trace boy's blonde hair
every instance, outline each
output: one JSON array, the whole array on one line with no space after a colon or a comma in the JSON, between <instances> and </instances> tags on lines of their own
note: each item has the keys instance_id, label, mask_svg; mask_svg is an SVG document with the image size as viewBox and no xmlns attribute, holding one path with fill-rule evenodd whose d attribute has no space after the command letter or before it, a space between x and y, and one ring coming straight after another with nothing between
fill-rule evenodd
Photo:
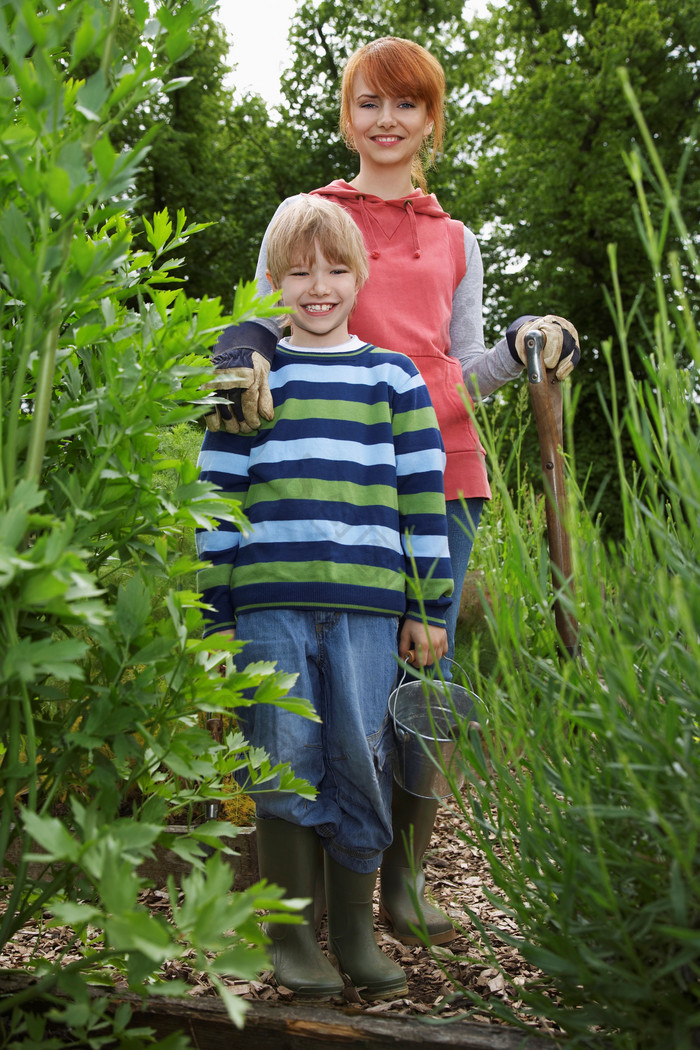
<instances>
[{"instance_id":1,"label":"boy's blonde hair","mask_svg":"<svg viewBox=\"0 0 700 1050\"><path fill-rule=\"evenodd\" d=\"M351 217L340 205L317 196L300 195L273 220L267 236L267 269L275 286L279 287L285 273L296 264L313 262L316 255L316 242L324 257L330 262L346 266L355 274L358 291L369 275L366 249L359 229Z\"/></svg>"}]
</instances>

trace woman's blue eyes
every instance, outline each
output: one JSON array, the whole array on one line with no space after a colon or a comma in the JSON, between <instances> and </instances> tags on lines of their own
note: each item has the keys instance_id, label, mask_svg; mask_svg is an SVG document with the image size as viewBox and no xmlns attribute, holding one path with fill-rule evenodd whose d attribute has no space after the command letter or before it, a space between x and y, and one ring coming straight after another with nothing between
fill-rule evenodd
<instances>
[{"instance_id":1,"label":"woman's blue eyes","mask_svg":"<svg viewBox=\"0 0 700 1050\"><path fill-rule=\"evenodd\" d=\"M408 101L397 103L398 108L415 108L416 103ZM360 104L360 108L377 108L377 103L368 101Z\"/></svg>"}]
</instances>

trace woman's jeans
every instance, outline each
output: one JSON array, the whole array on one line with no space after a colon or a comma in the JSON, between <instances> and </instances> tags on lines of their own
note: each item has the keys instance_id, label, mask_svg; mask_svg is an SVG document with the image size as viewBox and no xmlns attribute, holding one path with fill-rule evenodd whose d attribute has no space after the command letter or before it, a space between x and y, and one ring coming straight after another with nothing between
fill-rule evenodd
<instances>
[{"instance_id":1,"label":"woman's jeans","mask_svg":"<svg viewBox=\"0 0 700 1050\"><path fill-rule=\"evenodd\" d=\"M288 694L311 701L320 721L313 721L266 702L235 710L239 725L250 745L265 749L273 764L289 761L293 771L319 790L315 800L308 800L293 792L253 791L258 819L275 818L316 829L328 854L340 864L359 873L370 873L380 865L383 851L392 841L391 810L393 737L388 716L388 701L396 671L396 618L334 611L267 610L239 614L236 637L247 642L235 661L239 669L258 661L275 661L278 670L298 675Z\"/></svg>"},{"instance_id":2,"label":"woman's jeans","mask_svg":"<svg viewBox=\"0 0 700 1050\"><path fill-rule=\"evenodd\" d=\"M446 680L452 680L451 665L450 661L454 658L455 633L460 605L460 600L475 535L480 520L484 502L483 498L471 498L464 501L458 500L447 500L448 541L454 584L452 603L446 614L446 625L448 640L448 654L441 662L442 673Z\"/></svg>"}]
</instances>

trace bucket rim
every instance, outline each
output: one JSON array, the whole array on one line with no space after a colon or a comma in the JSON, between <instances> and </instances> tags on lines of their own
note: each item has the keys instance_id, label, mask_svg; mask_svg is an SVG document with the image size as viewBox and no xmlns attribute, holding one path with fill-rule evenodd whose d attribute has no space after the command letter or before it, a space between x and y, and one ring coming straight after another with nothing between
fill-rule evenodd
<instances>
[{"instance_id":1,"label":"bucket rim","mask_svg":"<svg viewBox=\"0 0 700 1050\"><path fill-rule=\"evenodd\" d=\"M431 705L431 698L425 693L425 710L432 730L429 734L408 724L397 710L397 705L401 690L411 689L415 686L423 686L419 679L398 685L392 692L389 699L388 710L395 730L428 741L432 740L447 744L455 741L455 737L451 732L446 736L441 735L445 730L440 727L434 715L443 712L453 719L453 728L461 735L470 722L476 720L475 707L480 698L473 691L459 685L453 688L461 690L469 700L470 708L462 714L449 695L443 692L442 699L446 701L444 705L438 704L437 709Z\"/></svg>"}]
</instances>

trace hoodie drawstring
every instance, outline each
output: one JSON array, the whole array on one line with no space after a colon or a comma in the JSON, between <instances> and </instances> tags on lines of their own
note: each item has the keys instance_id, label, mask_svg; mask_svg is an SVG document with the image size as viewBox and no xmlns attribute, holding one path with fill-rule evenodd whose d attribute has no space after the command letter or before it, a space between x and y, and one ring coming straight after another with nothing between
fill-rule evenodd
<instances>
[{"instance_id":1,"label":"hoodie drawstring","mask_svg":"<svg viewBox=\"0 0 700 1050\"><path fill-rule=\"evenodd\" d=\"M360 194L358 198L362 215L363 223L368 243L367 246L369 256L374 259L378 259L380 254L374 234L373 227L373 223L367 210L364 195Z\"/></svg>"},{"instance_id":2,"label":"hoodie drawstring","mask_svg":"<svg viewBox=\"0 0 700 1050\"><path fill-rule=\"evenodd\" d=\"M409 200L404 201L404 208L408 215L414 251L413 254L415 258L420 258L422 253L418 234L416 217L412 202Z\"/></svg>"}]
</instances>

